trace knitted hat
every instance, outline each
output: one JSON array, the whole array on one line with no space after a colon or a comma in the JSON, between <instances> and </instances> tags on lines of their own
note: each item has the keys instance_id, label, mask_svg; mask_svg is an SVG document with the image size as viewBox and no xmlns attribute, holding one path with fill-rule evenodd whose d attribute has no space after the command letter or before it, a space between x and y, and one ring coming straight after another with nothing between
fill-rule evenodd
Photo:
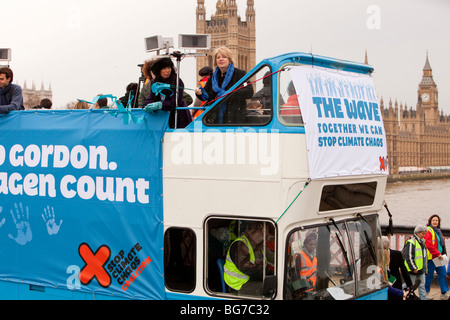
<instances>
[{"instance_id":1,"label":"knitted hat","mask_svg":"<svg viewBox=\"0 0 450 320\"><path fill-rule=\"evenodd\" d=\"M175 70L174 65L171 59L167 57L168 58L161 58L156 61L152 66L151 69L152 73L156 76L160 75L161 70L167 67L171 67L173 71Z\"/></svg>"}]
</instances>

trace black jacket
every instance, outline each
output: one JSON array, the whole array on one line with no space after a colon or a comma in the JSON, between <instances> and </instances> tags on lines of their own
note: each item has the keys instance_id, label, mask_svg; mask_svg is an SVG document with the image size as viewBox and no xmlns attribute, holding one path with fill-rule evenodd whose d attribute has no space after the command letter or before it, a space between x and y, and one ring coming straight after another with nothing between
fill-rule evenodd
<instances>
[{"instance_id":1,"label":"black jacket","mask_svg":"<svg viewBox=\"0 0 450 320\"><path fill-rule=\"evenodd\" d=\"M250 99L253 95L253 87L249 85L230 94L223 101L227 106L226 112L224 118L224 124L237 124L245 122L247 104L245 99ZM240 80L240 79L246 75L246 71L236 68L235 67L231 80L225 89L228 90ZM206 106L209 103L213 103L217 97L217 93L212 88L212 75L205 85L204 89L207 93L209 97ZM217 122L217 106L205 119L206 122L213 124ZM219 78L218 84L221 85L224 79L223 76ZM201 96L197 95L198 99L202 100Z\"/></svg>"},{"instance_id":2,"label":"black jacket","mask_svg":"<svg viewBox=\"0 0 450 320\"><path fill-rule=\"evenodd\" d=\"M408 287L412 287L412 282L403 260L402 253L399 251L390 249L390 260L389 264L390 274L396 278L396 280L393 284L392 287L397 289L402 290L402 278ZM402 296L398 296L388 295L388 300L402 300L403 298Z\"/></svg>"}]
</instances>

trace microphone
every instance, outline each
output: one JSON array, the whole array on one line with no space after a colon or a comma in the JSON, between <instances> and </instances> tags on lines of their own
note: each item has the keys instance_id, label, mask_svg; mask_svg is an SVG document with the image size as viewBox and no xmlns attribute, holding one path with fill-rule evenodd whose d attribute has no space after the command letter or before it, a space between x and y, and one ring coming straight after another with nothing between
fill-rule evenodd
<instances>
[{"instance_id":1,"label":"microphone","mask_svg":"<svg viewBox=\"0 0 450 320\"><path fill-rule=\"evenodd\" d=\"M409 289L411 291L413 291L417 289L421 282L422 281L418 278L417 277L414 283Z\"/></svg>"}]
</instances>

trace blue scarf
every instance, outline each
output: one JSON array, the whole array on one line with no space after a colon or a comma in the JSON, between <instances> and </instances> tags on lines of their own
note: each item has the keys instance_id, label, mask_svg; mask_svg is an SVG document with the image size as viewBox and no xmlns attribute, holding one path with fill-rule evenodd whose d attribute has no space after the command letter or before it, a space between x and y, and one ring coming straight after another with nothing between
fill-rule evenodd
<instances>
[{"instance_id":1,"label":"blue scarf","mask_svg":"<svg viewBox=\"0 0 450 320\"><path fill-rule=\"evenodd\" d=\"M432 226L430 226L434 231L436 235L438 242L438 249L440 253L443 253L443 248L445 245L444 238L440 229Z\"/></svg>"},{"instance_id":2,"label":"blue scarf","mask_svg":"<svg viewBox=\"0 0 450 320\"><path fill-rule=\"evenodd\" d=\"M4 89L0 87L0 105L8 105L12 102L10 101L9 100L9 94L10 90L14 90L12 88L12 83L9 84L9 85L4 88Z\"/></svg>"},{"instance_id":3,"label":"blue scarf","mask_svg":"<svg viewBox=\"0 0 450 320\"><path fill-rule=\"evenodd\" d=\"M220 88L218 82L220 70L217 66L212 76L212 87L213 91L217 93L217 97L220 97L224 95L226 91L226 88L230 82L232 78L234 71L234 66L231 62L226 73L225 78ZM219 106L218 123L223 123L225 111L226 111L226 104L222 104Z\"/></svg>"}]
</instances>

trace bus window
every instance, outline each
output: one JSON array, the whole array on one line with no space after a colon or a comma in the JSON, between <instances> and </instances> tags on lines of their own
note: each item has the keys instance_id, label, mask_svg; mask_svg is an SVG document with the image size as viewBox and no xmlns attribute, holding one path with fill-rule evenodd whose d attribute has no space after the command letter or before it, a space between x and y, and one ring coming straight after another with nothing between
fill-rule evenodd
<instances>
[{"instance_id":1,"label":"bus window","mask_svg":"<svg viewBox=\"0 0 450 320\"><path fill-rule=\"evenodd\" d=\"M367 182L363 183L331 185L324 186L322 190L321 199L319 210L321 212L325 212L333 210L352 208L372 205L374 201L377 187L377 182Z\"/></svg>"},{"instance_id":2,"label":"bus window","mask_svg":"<svg viewBox=\"0 0 450 320\"><path fill-rule=\"evenodd\" d=\"M349 232L352 236L355 255L356 266L358 278L358 284L357 288L359 296L369 292L378 287L383 283L385 277L384 262L382 255L383 250L377 245L379 239L381 239L381 232L377 225L378 220L375 214L371 216L367 216L360 220L350 221L348 223Z\"/></svg>"},{"instance_id":3,"label":"bus window","mask_svg":"<svg viewBox=\"0 0 450 320\"><path fill-rule=\"evenodd\" d=\"M273 103L272 92L272 74L269 66L264 66L244 80L245 85L230 93L217 105L209 111L204 117L204 124L211 126L260 126L268 124L272 118Z\"/></svg>"},{"instance_id":4,"label":"bus window","mask_svg":"<svg viewBox=\"0 0 450 320\"><path fill-rule=\"evenodd\" d=\"M296 230L290 233L288 240L286 270L286 281L284 297L289 300L330 300L351 299L373 290L379 289L386 284L383 268L384 261L381 255L381 243L375 231L377 227L377 217L373 216L353 220L335 223L334 221L324 225Z\"/></svg>"},{"instance_id":5,"label":"bus window","mask_svg":"<svg viewBox=\"0 0 450 320\"><path fill-rule=\"evenodd\" d=\"M278 109L280 122L285 125L294 126L303 125L303 121L300 108L297 92L296 91L289 72L280 72L280 79L279 90L281 95L279 98L279 107Z\"/></svg>"},{"instance_id":6,"label":"bus window","mask_svg":"<svg viewBox=\"0 0 450 320\"><path fill-rule=\"evenodd\" d=\"M166 230L164 237L164 262L165 284L168 289L176 291L187 292L192 292L195 288L196 255L196 238L195 234L192 230L183 228L170 228Z\"/></svg>"},{"instance_id":7,"label":"bus window","mask_svg":"<svg viewBox=\"0 0 450 320\"><path fill-rule=\"evenodd\" d=\"M226 294L245 297L271 297L274 292L264 290L265 285L274 279L275 271L275 228L273 223L269 221L216 218L210 218L206 223L207 255L206 260L207 264L205 280L208 291L212 294Z\"/></svg>"}]
</instances>

